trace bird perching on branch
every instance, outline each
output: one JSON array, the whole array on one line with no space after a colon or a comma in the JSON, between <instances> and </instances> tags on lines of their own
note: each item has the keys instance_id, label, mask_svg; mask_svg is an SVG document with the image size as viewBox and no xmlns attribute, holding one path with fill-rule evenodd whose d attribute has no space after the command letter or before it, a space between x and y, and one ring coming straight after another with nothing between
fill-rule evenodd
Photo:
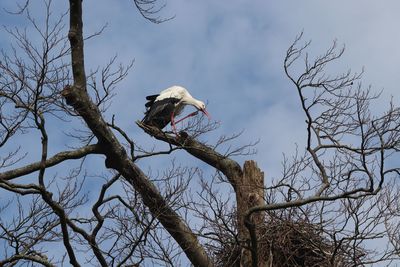
<instances>
[{"instance_id":1,"label":"bird perching on branch","mask_svg":"<svg viewBox=\"0 0 400 267\"><path fill-rule=\"evenodd\" d=\"M146 109L145 116L142 120L143 123L152 126L162 129L170 123L174 132L176 133L176 124L182 121L187 118L191 117L195 115L200 111L210 118L209 114L206 110L204 102L203 102L192 97L188 91L184 87L178 86L172 86L160 92L159 94L147 96L145 99L149 101L145 104ZM183 110L186 105L191 105L195 107L198 111L193 112L186 116L176 121L175 120L175 116L178 116Z\"/></svg>"}]
</instances>

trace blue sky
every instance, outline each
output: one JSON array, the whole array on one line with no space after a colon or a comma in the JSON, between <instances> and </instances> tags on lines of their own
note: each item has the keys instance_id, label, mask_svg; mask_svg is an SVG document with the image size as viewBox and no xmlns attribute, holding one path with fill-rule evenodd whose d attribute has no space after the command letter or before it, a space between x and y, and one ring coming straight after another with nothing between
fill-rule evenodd
<instances>
[{"instance_id":1,"label":"blue sky","mask_svg":"<svg viewBox=\"0 0 400 267\"><path fill-rule=\"evenodd\" d=\"M365 68L363 82L365 86L371 84L374 90L385 90L380 104L387 102L392 95L397 104L400 100L398 84L400 58L399 1L345 0L331 1L309 0L300 1L242 0L225 1L205 0L166 0L166 6L158 15L162 18L174 18L161 24L153 24L142 18L131 1L84 0L84 33L89 35L108 25L99 37L88 40L85 45L85 59L87 71L103 65L116 55L121 63L128 64L130 60L135 60L133 68L128 76L118 87L117 94L106 116L110 119L112 114L116 114L116 122L136 140L149 148L155 142L133 123L143 117L145 96L156 93L172 85L184 85L195 97L208 103L208 109L213 119L221 122L221 128L204 136L203 140L214 140L223 134L227 135L244 130L243 135L237 139L238 145L260 140L256 148L259 152L252 157L266 173L266 178L280 176L282 153L293 153L296 142L301 146L304 141L305 129L304 119L295 89L284 75L283 61L286 50L297 34L304 30L304 42L311 39L310 54L320 54L336 40L347 47L345 54L331 69L333 74L347 71L350 67L354 72ZM29 27L26 21L19 17L6 15L1 9L0 25ZM138 163L145 169L155 164L159 166L170 161L173 156L163 156L156 161ZM57 152L66 148L62 137L54 137L52 151ZM65 11L67 1L54 0L55 14ZM176 153L180 160L195 165L204 166L183 153ZM0 46L7 50L10 37L1 31ZM15 1L3 0L1 6L8 8L14 5ZM33 12L40 17L41 7L36 5ZM68 125L52 125L67 131ZM378 112L383 109L380 105L373 108ZM250 157L236 159L241 163ZM35 147L29 140L25 140L26 144Z\"/></svg>"},{"instance_id":2,"label":"blue sky","mask_svg":"<svg viewBox=\"0 0 400 267\"><path fill-rule=\"evenodd\" d=\"M274 176L280 172L281 153L293 151L295 142L302 143L305 126L298 99L293 87L283 73L283 61L286 50L298 33L304 30L304 41L313 40L309 52L316 55L322 53L336 39L347 47L343 57L331 67L333 74L346 71L350 68L354 71L360 71L364 66L365 72L363 82L365 86L371 85L376 91L384 89L383 104L392 94L397 100L400 94L397 84L400 56L398 47L400 36L397 26L400 20L396 13L400 5L397 1L386 1L384 5L373 1L264 1L188 1L167 1L166 6L159 14L162 19L174 16L172 20L156 25L143 20L129 1L118 1L110 5L109 1L97 1L95 9L90 1L85 1L85 31L88 35L107 23L107 28L101 36L86 43L87 67L101 65L116 53L122 62L135 59L134 67L127 79L121 85L119 93L110 110L129 130L135 137L146 142L147 137L132 122L142 117L144 96L161 90L173 84L183 85L189 89L193 96L208 102L208 108L213 118L221 122L221 128L209 137L245 130L244 135L238 141L244 143L259 139L258 152L254 157L268 174Z\"/></svg>"}]
</instances>

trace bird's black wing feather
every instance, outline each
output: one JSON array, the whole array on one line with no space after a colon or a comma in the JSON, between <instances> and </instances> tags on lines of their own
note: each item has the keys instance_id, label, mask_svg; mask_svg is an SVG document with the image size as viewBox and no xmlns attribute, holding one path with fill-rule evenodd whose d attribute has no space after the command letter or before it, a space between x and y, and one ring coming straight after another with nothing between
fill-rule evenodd
<instances>
[{"instance_id":1,"label":"bird's black wing feather","mask_svg":"<svg viewBox=\"0 0 400 267\"><path fill-rule=\"evenodd\" d=\"M155 100L159 95L160 94L155 94L157 95L152 95L146 96L146 100L148 100L148 101L145 105L146 108L148 108L152 106Z\"/></svg>"},{"instance_id":2,"label":"bird's black wing feather","mask_svg":"<svg viewBox=\"0 0 400 267\"><path fill-rule=\"evenodd\" d=\"M171 119L171 115L175 108L176 102L177 104L180 100L176 98L166 98L157 101L153 101L152 105L150 106L149 107L145 113L145 117L143 118L142 122L149 125L155 126L160 129L162 129L170 123Z\"/></svg>"},{"instance_id":3,"label":"bird's black wing feather","mask_svg":"<svg viewBox=\"0 0 400 267\"><path fill-rule=\"evenodd\" d=\"M154 94L156 95L152 95L146 96L146 100L154 100L160 95L158 94Z\"/></svg>"}]
</instances>

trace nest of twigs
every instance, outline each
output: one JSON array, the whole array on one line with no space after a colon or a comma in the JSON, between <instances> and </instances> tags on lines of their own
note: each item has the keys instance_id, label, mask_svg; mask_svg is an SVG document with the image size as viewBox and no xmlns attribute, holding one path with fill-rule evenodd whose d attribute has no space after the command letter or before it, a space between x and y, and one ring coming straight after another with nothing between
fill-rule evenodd
<instances>
[{"instance_id":1,"label":"nest of twigs","mask_svg":"<svg viewBox=\"0 0 400 267\"><path fill-rule=\"evenodd\" d=\"M319 267L337 267L356 266L358 261L364 254L363 249L357 249L356 258L354 254L354 249L344 244L336 244L322 233L319 226L303 221L296 221L284 219L269 218L263 226L257 226L259 252L257 253L260 260L268 266L291 267L296 266ZM240 266L242 248L234 242L224 242L217 251L214 251L216 262L216 266L227 267L236 266Z\"/></svg>"}]
</instances>

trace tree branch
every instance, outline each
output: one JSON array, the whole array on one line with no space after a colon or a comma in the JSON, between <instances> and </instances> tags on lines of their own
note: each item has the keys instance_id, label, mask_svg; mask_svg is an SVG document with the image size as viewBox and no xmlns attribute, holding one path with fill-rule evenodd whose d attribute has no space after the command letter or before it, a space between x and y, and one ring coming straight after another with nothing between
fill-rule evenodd
<instances>
[{"instance_id":1,"label":"tree branch","mask_svg":"<svg viewBox=\"0 0 400 267\"><path fill-rule=\"evenodd\" d=\"M97 154L101 153L101 148L98 144L89 145L72 151L65 151L58 153L52 157L44 161L44 167L46 168L54 166L66 160L74 159L78 159L86 156L90 154ZM27 166L22 167L1 173L0 174L0 180L10 180L24 176L32 173L37 171L41 169L41 161L27 165Z\"/></svg>"},{"instance_id":2,"label":"tree branch","mask_svg":"<svg viewBox=\"0 0 400 267\"><path fill-rule=\"evenodd\" d=\"M148 134L159 140L163 141L176 146L181 147L187 151L188 153L197 158L212 166L223 173L228 179L236 192L238 181L243 175L242 170L239 164L235 161L226 156L220 154L211 148L192 138L188 134L184 132L180 132L178 136L167 134L158 129L154 127L148 126L138 121L137 120L137 125L141 128Z\"/></svg>"}]
</instances>

